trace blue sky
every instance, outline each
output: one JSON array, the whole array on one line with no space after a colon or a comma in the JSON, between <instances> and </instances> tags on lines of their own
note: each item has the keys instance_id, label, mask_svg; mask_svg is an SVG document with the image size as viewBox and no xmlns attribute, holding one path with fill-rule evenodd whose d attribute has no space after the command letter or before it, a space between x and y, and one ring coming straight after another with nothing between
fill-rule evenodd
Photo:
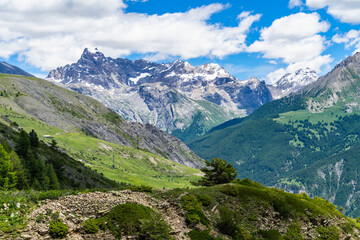
<instances>
[{"instance_id":1,"label":"blue sky","mask_svg":"<svg viewBox=\"0 0 360 240\"><path fill-rule=\"evenodd\" d=\"M77 61L85 47L97 48L107 56L133 59L144 58L150 61L165 62L181 59L196 65L212 62L218 63L233 75L241 80L254 76L269 82L274 81L287 72L294 72L299 68L308 67L317 71L319 75L324 74L340 61L360 48L360 0L265 0L259 1L231 0L227 1L183 0L166 1L162 0L126 0L89 0L85 1L61 0L0 0L0 59L20 67L43 78L53 68Z\"/></svg>"}]
</instances>

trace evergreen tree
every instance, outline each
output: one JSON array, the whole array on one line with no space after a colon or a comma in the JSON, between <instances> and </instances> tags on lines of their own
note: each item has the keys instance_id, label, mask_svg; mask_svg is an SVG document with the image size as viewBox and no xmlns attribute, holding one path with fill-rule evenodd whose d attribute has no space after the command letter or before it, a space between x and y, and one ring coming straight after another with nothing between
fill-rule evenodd
<instances>
[{"instance_id":1,"label":"evergreen tree","mask_svg":"<svg viewBox=\"0 0 360 240\"><path fill-rule=\"evenodd\" d=\"M226 161L219 158L213 158L212 161L207 161L205 162L207 166L207 167L201 169L201 171L205 173L205 175L202 179L197 182L193 183L193 184L197 185L210 186L218 184L228 183L235 179L237 175L237 171L236 170L231 164L226 162Z\"/></svg>"},{"instance_id":2,"label":"evergreen tree","mask_svg":"<svg viewBox=\"0 0 360 240\"><path fill-rule=\"evenodd\" d=\"M6 190L15 187L17 181L16 177L16 173L13 168L13 165L11 161L10 156L5 150L1 144L0 146L0 189L4 189Z\"/></svg>"},{"instance_id":3,"label":"evergreen tree","mask_svg":"<svg viewBox=\"0 0 360 240\"><path fill-rule=\"evenodd\" d=\"M33 128L32 130L29 134L30 145L35 148L37 148L39 145L39 140L37 134L34 130Z\"/></svg>"},{"instance_id":4,"label":"evergreen tree","mask_svg":"<svg viewBox=\"0 0 360 240\"><path fill-rule=\"evenodd\" d=\"M52 164L48 164L48 176L50 180L50 188L53 189L60 189L60 184L57 176L55 172Z\"/></svg>"},{"instance_id":5,"label":"evergreen tree","mask_svg":"<svg viewBox=\"0 0 360 240\"><path fill-rule=\"evenodd\" d=\"M29 172L22 162L21 160L14 150L13 149L10 153L10 157L13 164L14 171L16 172L17 182L16 188L19 189L27 189L30 187L29 182L30 175Z\"/></svg>"},{"instance_id":6,"label":"evergreen tree","mask_svg":"<svg viewBox=\"0 0 360 240\"><path fill-rule=\"evenodd\" d=\"M30 144L29 135L22 129L21 128L20 134L16 142L15 150L20 157L24 157L25 158L27 156Z\"/></svg>"}]
</instances>

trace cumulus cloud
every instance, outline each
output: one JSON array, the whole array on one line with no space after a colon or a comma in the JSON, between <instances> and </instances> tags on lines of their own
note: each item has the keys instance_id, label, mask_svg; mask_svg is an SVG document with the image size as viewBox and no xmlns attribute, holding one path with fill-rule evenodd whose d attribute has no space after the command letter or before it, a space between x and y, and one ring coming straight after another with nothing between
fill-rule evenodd
<instances>
[{"instance_id":1,"label":"cumulus cloud","mask_svg":"<svg viewBox=\"0 0 360 240\"><path fill-rule=\"evenodd\" d=\"M350 30L350 31L344 34L335 34L337 35L333 36L332 40L334 43L343 44L341 43L345 44L345 48L348 49L355 48L354 54L355 52L360 52L360 30Z\"/></svg>"},{"instance_id":2,"label":"cumulus cloud","mask_svg":"<svg viewBox=\"0 0 360 240\"><path fill-rule=\"evenodd\" d=\"M124 56L133 53L148 54L153 60L160 60L175 57L186 59L203 56L221 58L228 55L243 52L246 48L246 35L254 21L260 20L261 15L244 12L238 15L238 25L234 27L226 27L220 23L212 24L208 22L212 15L229 7L222 4L212 4L188 10L187 12L169 13L161 15L151 15L136 13L126 13L126 4L120 0L90 0L84 1L62 0L50 0L46 1L36 0L0 0L0 57L6 58L17 53L22 60L45 71L77 60L85 46L91 48L98 47L104 54L114 57Z\"/></svg>"},{"instance_id":3,"label":"cumulus cloud","mask_svg":"<svg viewBox=\"0 0 360 240\"><path fill-rule=\"evenodd\" d=\"M342 22L346 23L359 24L360 22L360 1L356 0L306 0L306 5L311 8L314 9L327 8L327 13L338 19Z\"/></svg>"},{"instance_id":4,"label":"cumulus cloud","mask_svg":"<svg viewBox=\"0 0 360 240\"><path fill-rule=\"evenodd\" d=\"M295 71L300 68L309 67L319 72L321 68L331 62L332 60L329 55L323 56L321 55L326 47L326 39L319 33L327 32L330 26L326 21L321 21L320 16L316 13L307 14L301 12L299 13L283 17L274 21L271 26L262 29L260 39L249 46L248 51L251 52L261 52L265 58L272 59L278 59L289 66L285 69L280 69L269 74L268 78L270 82L277 80L285 73Z\"/></svg>"}]
</instances>

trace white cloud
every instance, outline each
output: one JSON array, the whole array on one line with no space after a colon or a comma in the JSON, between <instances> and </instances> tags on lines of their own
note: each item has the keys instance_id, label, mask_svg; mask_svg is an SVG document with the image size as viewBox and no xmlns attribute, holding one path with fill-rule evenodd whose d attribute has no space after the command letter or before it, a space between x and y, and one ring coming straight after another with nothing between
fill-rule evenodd
<instances>
[{"instance_id":1,"label":"white cloud","mask_svg":"<svg viewBox=\"0 0 360 240\"><path fill-rule=\"evenodd\" d=\"M227 5L212 4L192 9L186 12L170 13L159 15L151 15L125 12L126 4L120 0L90 0L84 1L62 0L0 0L0 57L7 58L16 53L26 62L45 71L77 60L85 47L98 47L104 54L114 57L124 56L133 53L147 54L153 58L159 60L171 57L178 57L185 59L203 56L221 58L230 54L235 54L246 50L246 35L254 21L260 20L261 15L244 12L238 15L238 26L232 27L225 27L220 23L212 24L208 22L212 15L230 6Z\"/></svg>"},{"instance_id":2,"label":"white cloud","mask_svg":"<svg viewBox=\"0 0 360 240\"><path fill-rule=\"evenodd\" d=\"M261 52L265 58L281 60L281 61L289 66L285 69L280 69L268 75L268 81L274 81L282 74L295 71L299 68L309 67L320 73L322 67L333 61L329 55L323 56L321 55L326 47L326 39L319 33L327 32L330 26L329 23L320 20L320 16L316 13L307 14L301 12L293 15L283 17L274 21L272 25L262 30L260 40L254 42L248 49L249 52Z\"/></svg>"},{"instance_id":3,"label":"white cloud","mask_svg":"<svg viewBox=\"0 0 360 240\"><path fill-rule=\"evenodd\" d=\"M342 34L335 34L337 35L333 36L332 41L339 44L344 43L346 49L355 48L354 54L356 52L360 52L360 30L351 30L345 34L341 35Z\"/></svg>"},{"instance_id":4,"label":"white cloud","mask_svg":"<svg viewBox=\"0 0 360 240\"><path fill-rule=\"evenodd\" d=\"M289 2L289 6L288 4L289 8L291 8L298 7L303 5L303 4L302 0L290 0Z\"/></svg>"},{"instance_id":5,"label":"white cloud","mask_svg":"<svg viewBox=\"0 0 360 240\"><path fill-rule=\"evenodd\" d=\"M328 15L329 14L338 19L342 22L355 24L359 24L360 22L360 1L356 0L306 0L306 5L311 8L315 9L326 8L327 8Z\"/></svg>"}]
</instances>

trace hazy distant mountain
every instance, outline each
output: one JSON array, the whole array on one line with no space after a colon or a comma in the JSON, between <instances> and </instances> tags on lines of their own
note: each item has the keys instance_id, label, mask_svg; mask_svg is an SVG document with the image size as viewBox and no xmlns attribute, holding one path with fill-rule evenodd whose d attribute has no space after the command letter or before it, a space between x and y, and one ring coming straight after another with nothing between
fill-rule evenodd
<instances>
[{"instance_id":1,"label":"hazy distant mountain","mask_svg":"<svg viewBox=\"0 0 360 240\"><path fill-rule=\"evenodd\" d=\"M5 62L0 62L0 73L11 74L27 76L29 76L33 77L34 76L21 69L17 67L12 65Z\"/></svg>"}]
</instances>

